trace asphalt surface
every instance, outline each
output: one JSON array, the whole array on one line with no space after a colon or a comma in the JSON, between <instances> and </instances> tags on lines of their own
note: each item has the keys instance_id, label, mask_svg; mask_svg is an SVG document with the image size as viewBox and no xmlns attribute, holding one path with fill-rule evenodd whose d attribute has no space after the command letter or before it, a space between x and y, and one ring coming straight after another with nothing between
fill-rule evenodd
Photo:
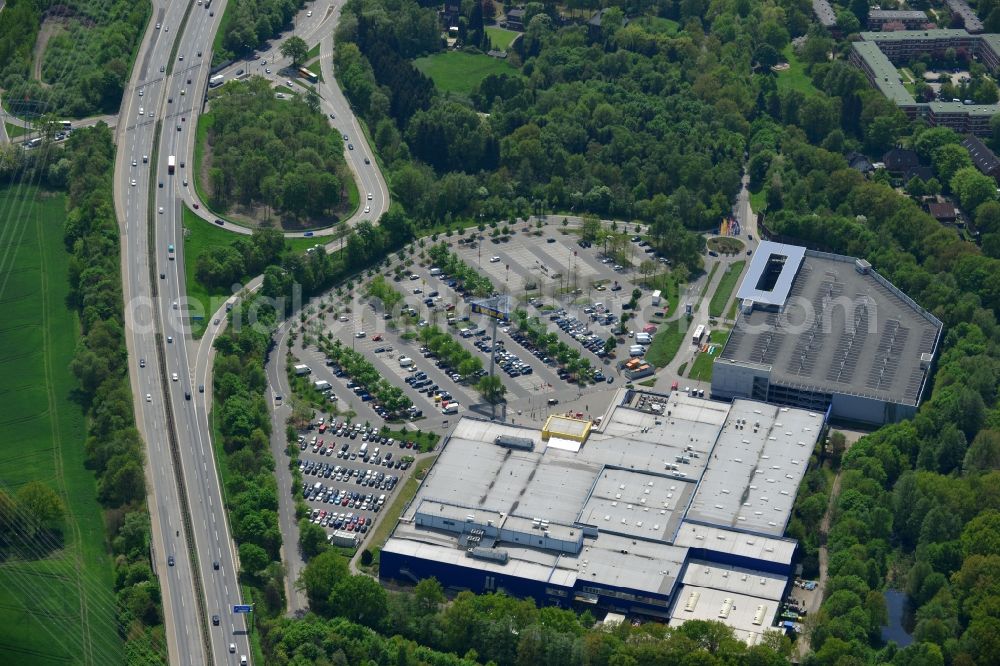
<instances>
[{"instance_id":1,"label":"asphalt surface","mask_svg":"<svg viewBox=\"0 0 1000 666\"><path fill-rule=\"evenodd\" d=\"M186 399L185 391L200 397L190 372L184 320L172 304L185 294L181 213L176 187L181 174L167 175L166 157L174 152L184 133L175 131L172 123L179 112L166 98L195 100L195 95L179 95L189 77L207 82L208 58L176 62L173 72L160 73L160 65L167 66L174 40L179 42L178 54L202 49L206 56L226 2L215 2L215 18L195 4L183 34L179 30L186 6L180 3L154 9L153 23L163 23L161 31L149 26L123 103L115 179L115 196L123 233L123 278L126 302L131 375L135 394L138 425L147 442L149 499L153 521L154 563L161 580L170 660L174 664L237 663L240 655L251 655L243 615L233 615L231 606L242 602L237 577L237 564L215 467L204 400ZM179 470L183 475L197 560L190 561L176 476ZM151 197L154 203L153 224L155 239L153 278L148 263L148 205ZM176 470L172 457L167 406L173 413L174 432L182 469ZM195 597L195 580L199 573L203 585L205 618ZM208 625L211 654L205 654L202 629ZM156 120L163 119L164 132L156 136ZM138 117L140 105L156 115ZM157 335L162 343L164 367L158 354ZM211 626L211 615L220 615L220 626ZM153 143L158 144L159 156L154 160ZM228 643L236 644L235 653L229 654ZM174 567L166 564L169 556L175 558ZM159 322L153 321L153 310L159 312ZM155 177L150 192L150 169ZM177 248L171 257L167 245ZM159 296L152 298L154 282Z\"/></svg>"}]
</instances>

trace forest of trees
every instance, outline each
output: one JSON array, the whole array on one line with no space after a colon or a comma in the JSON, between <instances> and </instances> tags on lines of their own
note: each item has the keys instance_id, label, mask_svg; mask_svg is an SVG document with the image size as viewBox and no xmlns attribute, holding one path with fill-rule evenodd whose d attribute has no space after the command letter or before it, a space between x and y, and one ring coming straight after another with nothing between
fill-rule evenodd
<instances>
[{"instance_id":1,"label":"forest of trees","mask_svg":"<svg viewBox=\"0 0 1000 666\"><path fill-rule=\"evenodd\" d=\"M319 111L319 99L308 95L304 98L277 99L267 80L254 77L245 82L229 83L213 100L210 113L201 120L208 125L208 143L211 148L211 166L208 173L213 204L224 211L231 203L244 206L265 205L282 216L296 221L333 215L347 203L347 185L351 177L346 167L342 138Z\"/></svg>"},{"instance_id":2,"label":"forest of trees","mask_svg":"<svg viewBox=\"0 0 1000 666\"><path fill-rule=\"evenodd\" d=\"M429 578L404 591L388 591L371 577L349 574L346 560L331 549L311 558L299 582L309 599L312 614L301 620L277 618L262 623L262 642L269 662L280 665L331 664L437 664L443 666L461 666L492 663L501 666L573 666L581 663L596 666L650 666L664 664L775 666L787 663L791 642L777 631L767 636L761 643L750 648L722 623L693 621L673 630L657 622L634 627L627 623L615 628L595 627L592 615L551 607L537 608L533 601L517 599L501 594L476 595L465 591L447 601L441 583Z\"/></svg>"},{"instance_id":3,"label":"forest of trees","mask_svg":"<svg viewBox=\"0 0 1000 666\"><path fill-rule=\"evenodd\" d=\"M262 46L263 44L289 26L293 18L305 4L306 0L230 0L226 10L228 21L222 25L222 50L214 54L215 59L220 61L236 57L241 57Z\"/></svg>"},{"instance_id":4,"label":"forest of trees","mask_svg":"<svg viewBox=\"0 0 1000 666\"><path fill-rule=\"evenodd\" d=\"M70 369L81 384L76 394L87 412L86 461L97 477L98 498L106 510L109 539L114 555L118 618L129 658L150 662L165 658L159 584L150 566L150 531L144 471L144 445L134 423L133 397L128 376L120 264L119 227L114 212L112 190L115 150L110 129L103 124L73 133L64 150L36 151L41 154L51 153L57 164L67 160L69 202L65 226L65 242L71 253L69 281L71 286L69 306L78 311L81 336Z\"/></svg>"},{"instance_id":5,"label":"forest of trees","mask_svg":"<svg viewBox=\"0 0 1000 666\"><path fill-rule=\"evenodd\" d=\"M0 18L0 86L4 91L5 102L14 113L30 116L43 113L51 113L66 117L80 117L102 113L117 113L132 66L135 51L149 21L151 7L148 0L8 0ZM32 73L33 51L43 18L52 23L54 32L46 47L41 65L42 82L34 79Z\"/></svg>"},{"instance_id":6,"label":"forest of trees","mask_svg":"<svg viewBox=\"0 0 1000 666\"><path fill-rule=\"evenodd\" d=\"M650 222L668 255L697 244L683 242L691 230L713 228L728 210L739 187L749 117L755 110L755 89L744 73L754 41L769 40L779 49L788 43L789 32L779 24L788 14L758 12L759 37L741 41L727 34L724 48L698 26L674 38L631 25L594 44L583 25L555 28L556 5L528 4L533 16L515 57L524 62L520 73L488 76L467 100L441 95L410 60L442 49L434 10L406 0L386 6L379 0L353 0L347 4L337 32L335 62L338 79L359 114L367 121L398 200L418 228L465 218L494 220L543 212L574 211ZM692 19L706 9L699 4L670 5L671 18ZM467 3L469 12L478 14L475 3Z\"/></svg>"}]
</instances>

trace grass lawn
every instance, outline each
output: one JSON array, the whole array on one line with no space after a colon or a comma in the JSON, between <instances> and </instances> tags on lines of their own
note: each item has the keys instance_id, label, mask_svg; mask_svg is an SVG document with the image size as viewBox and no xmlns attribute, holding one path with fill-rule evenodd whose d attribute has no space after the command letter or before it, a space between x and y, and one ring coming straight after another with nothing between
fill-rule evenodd
<instances>
[{"instance_id":1,"label":"grass lawn","mask_svg":"<svg viewBox=\"0 0 1000 666\"><path fill-rule=\"evenodd\" d=\"M298 93L285 85L278 85L274 87L275 93L282 93L288 95L293 95Z\"/></svg>"},{"instance_id":2,"label":"grass lawn","mask_svg":"<svg viewBox=\"0 0 1000 666\"><path fill-rule=\"evenodd\" d=\"M789 65L788 69L777 73L777 86L779 90L797 90L807 95L813 95L818 94L818 90L814 86L811 79L805 70L804 66L799 60L790 43L782 50L782 54Z\"/></svg>"},{"instance_id":3,"label":"grass lawn","mask_svg":"<svg viewBox=\"0 0 1000 666\"><path fill-rule=\"evenodd\" d=\"M744 260L734 262L728 266L726 273L722 277L717 288L710 301L709 306L709 315L712 317L718 317L722 315L739 278L746 263Z\"/></svg>"},{"instance_id":4,"label":"grass lawn","mask_svg":"<svg viewBox=\"0 0 1000 666\"><path fill-rule=\"evenodd\" d=\"M672 36L676 34L680 28L680 24L676 21L669 19L651 16L646 16L633 21L649 32Z\"/></svg>"},{"instance_id":5,"label":"grass lawn","mask_svg":"<svg viewBox=\"0 0 1000 666\"><path fill-rule=\"evenodd\" d=\"M420 71L431 78L440 91L469 95L487 75L491 74L516 73L516 69L504 61L481 54L472 54L454 51L449 51L417 59L413 63Z\"/></svg>"},{"instance_id":6,"label":"grass lawn","mask_svg":"<svg viewBox=\"0 0 1000 666\"><path fill-rule=\"evenodd\" d=\"M320 51L320 43L318 43L307 52L306 60L307 62L319 57Z\"/></svg>"},{"instance_id":7,"label":"grass lawn","mask_svg":"<svg viewBox=\"0 0 1000 666\"><path fill-rule=\"evenodd\" d=\"M227 27L236 11L235 7L238 4L234 2L232 3L227 3L225 10L219 22L218 28L213 43L213 52L217 54L224 52L223 42Z\"/></svg>"},{"instance_id":8,"label":"grass lawn","mask_svg":"<svg viewBox=\"0 0 1000 666\"><path fill-rule=\"evenodd\" d=\"M69 367L78 338L78 322L74 312L67 307L69 257L63 243L65 196L45 193L31 186L12 188L0 188L0 222L9 233L4 260L0 265L0 301L4 312L0 335L4 373L0 374L0 432L0 489L13 495L27 482L41 481L60 493L67 507L62 543L36 558L14 549L6 550L0 566L0 653L6 654L4 664L118 663L125 660L116 622L112 564L107 547L102 509L96 499L96 484L92 473L84 467L85 416L70 396L77 387Z\"/></svg>"},{"instance_id":9,"label":"grass lawn","mask_svg":"<svg viewBox=\"0 0 1000 666\"><path fill-rule=\"evenodd\" d=\"M745 245L740 239L730 236L719 236L708 239L707 246L710 250L718 251L720 254L733 255L741 253L744 249Z\"/></svg>"},{"instance_id":10,"label":"grass lawn","mask_svg":"<svg viewBox=\"0 0 1000 666\"><path fill-rule=\"evenodd\" d=\"M704 352L697 355L688 376L691 379L701 381L711 381L713 364L716 357L721 352L723 343L725 342L729 334L729 329L719 329L711 331L709 349L715 353ZM715 345L714 350L712 345Z\"/></svg>"},{"instance_id":11,"label":"grass lawn","mask_svg":"<svg viewBox=\"0 0 1000 666\"><path fill-rule=\"evenodd\" d=\"M752 212L756 214L762 213L766 208L766 193L763 187L758 192L750 192L750 204Z\"/></svg>"},{"instance_id":12,"label":"grass lawn","mask_svg":"<svg viewBox=\"0 0 1000 666\"><path fill-rule=\"evenodd\" d=\"M415 463L412 468L412 472L398 493L384 511L382 516L376 522L376 526L368 542L367 549L374 553L384 545L396 524L405 507L415 495L419 487L418 478L422 478L423 475L436 459L436 455L430 456Z\"/></svg>"},{"instance_id":13,"label":"grass lawn","mask_svg":"<svg viewBox=\"0 0 1000 666\"><path fill-rule=\"evenodd\" d=\"M675 356L686 336L689 322L687 317L682 317L678 320L672 321L660 327L646 353L646 360L657 368L663 367L669 364Z\"/></svg>"},{"instance_id":14,"label":"grass lawn","mask_svg":"<svg viewBox=\"0 0 1000 666\"><path fill-rule=\"evenodd\" d=\"M203 220L185 205L183 217L183 224L185 231L184 257L187 294L193 312L209 318L232 294L228 289L210 289L201 284L195 277L197 259L203 252L212 247L232 244L237 240L246 236L223 230ZM304 252L308 248L318 243L324 242L324 239L308 238L285 239L285 246L297 252ZM192 324L192 332L196 338L202 336L208 320L194 320ZM244 276L248 279L253 276Z\"/></svg>"},{"instance_id":15,"label":"grass lawn","mask_svg":"<svg viewBox=\"0 0 1000 666\"><path fill-rule=\"evenodd\" d=\"M18 138L27 134L29 130L25 127L7 122L5 122L5 128L8 136L12 139Z\"/></svg>"},{"instance_id":16,"label":"grass lawn","mask_svg":"<svg viewBox=\"0 0 1000 666\"><path fill-rule=\"evenodd\" d=\"M506 50L519 33L518 32L497 27L486 27L485 30L494 48L502 50Z\"/></svg>"}]
</instances>

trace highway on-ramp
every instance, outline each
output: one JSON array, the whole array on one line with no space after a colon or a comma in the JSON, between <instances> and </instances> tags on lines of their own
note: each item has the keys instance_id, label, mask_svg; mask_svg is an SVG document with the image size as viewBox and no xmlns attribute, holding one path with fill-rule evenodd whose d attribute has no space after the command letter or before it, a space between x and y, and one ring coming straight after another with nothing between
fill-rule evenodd
<instances>
[{"instance_id":1,"label":"highway on-ramp","mask_svg":"<svg viewBox=\"0 0 1000 666\"><path fill-rule=\"evenodd\" d=\"M339 232L345 224L351 226L365 219L375 223L389 207L390 194L372 149L356 117L334 78L332 59L333 55L333 34L341 14L341 4L327 0L319 0L301 11L294 21L294 30L273 41L270 49L260 52L261 60L238 60L219 72L227 81L234 79L241 70L247 75L262 76L278 84L293 83L293 88L305 92L296 86L305 85L303 80L290 71L292 61L280 54L280 44L291 35L299 36L310 45L320 43L320 69L323 79L314 85L320 97L320 108L336 130L346 138L343 142L345 158L357 184L360 197L359 209L341 224L312 231L285 232L285 237L330 236ZM194 184L195 173L185 173L187 185L182 185L181 197L202 219L213 223L220 218L209 211L198 197ZM177 160L193 165L195 132L191 130L178 147ZM225 221L220 227L235 233L251 234L253 229ZM205 98L208 75L197 82L197 101ZM186 122L193 123L202 109L198 106ZM370 212L364 212L366 205Z\"/></svg>"}]
</instances>

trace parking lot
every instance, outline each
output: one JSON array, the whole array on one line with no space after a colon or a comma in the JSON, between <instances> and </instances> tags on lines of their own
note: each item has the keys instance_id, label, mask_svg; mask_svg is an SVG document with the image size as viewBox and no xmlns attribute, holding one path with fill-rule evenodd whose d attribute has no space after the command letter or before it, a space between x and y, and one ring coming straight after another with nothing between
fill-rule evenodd
<instances>
[{"instance_id":1,"label":"parking lot","mask_svg":"<svg viewBox=\"0 0 1000 666\"><path fill-rule=\"evenodd\" d=\"M303 476L302 493L311 510L310 519L326 529L330 540L337 545L348 545L355 533L362 540L373 526L384 506L391 501L399 481L411 464L416 451L413 442L395 440L378 434L375 428L367 428L359 423L349 425L340 420L321 417L299 433L299 468ZM339 541L333 536L338 530L342 533Z\"/></svg>"},{"instance_id":2,"label":"parking lot","mask_svg":"<svg viewBox=\"0 0 1000 666\"><path fill-rule=\"evenodd\" d=\"M593 382L580 386L547 350L538 348L511 324L500 324L494 333L492 319L470 312L469 299L453 277L442 274L427 257L414 256L401 274L383 271L387 284L400 295L400 303L388 313L366 295L367 279L354 286L353 292L328 297L328 310L317 317L310 330L318 337L320 333L363 355L386 381L400 388L413 403L412 428L444 429L450 417L481 401L475 385L479 375L487 371L494 353L497 374L505 384L507 409L544 419L551 406L607 389L612 384L625 381L617 369L617 361L627 360L632 339L618 345L614 360L604 354L605 341L618 333L623 307L631 298L639 261L655 258L638 238L628 246L635 258L632 266L616 264L596 245L583 242L552 223L539 232L519 230L507 241L495 242L491 238L477 239L473 234L447 239L449 250L475 271L491 280L494 288L515 298L516 303L570 349L577 350L595 372ZM313 369L313 379L330 382L338 410L355 412L354 421L383 425L382 407L365 395L367 387L354 387L350 376L339 376L327 363L326 354L312 345L292 351ZM423 344L421 331L435 326L447 333L451 339L481 361L482 371L464 378ZM649 317L664 306L653 306L647 290L627 327L629 334L648 326ZM443 413L442 404L458 403L453 412Z\"/></svg>"}]
</instances>

